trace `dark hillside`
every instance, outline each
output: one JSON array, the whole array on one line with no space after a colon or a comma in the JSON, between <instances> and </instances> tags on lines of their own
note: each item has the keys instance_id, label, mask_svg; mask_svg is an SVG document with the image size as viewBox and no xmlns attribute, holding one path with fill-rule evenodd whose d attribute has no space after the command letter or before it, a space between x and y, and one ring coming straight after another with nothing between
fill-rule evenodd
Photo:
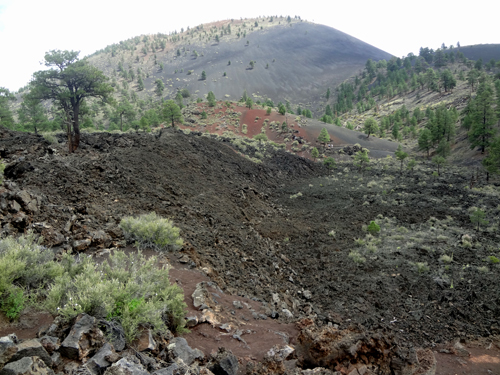
<instances>
[{"instance_id":1,"label":"dark hillside","mask_svg":"<svg viewBox=\"0 0 500 375\"><path fill-rule=\"evenodd\" d=\"M125 70L142 69L145 91L138 91L139 98L146 94L154 96L155 81L159 78L165 83L164 97L173 98L176 94L178 89L187 88L194 97L203 98L209 91L213 91L218 99L231 100L239 100L245 89L255 100L269 98L276 102L288 100L292 103L302 103L313 110L316 103L329 87L333 88L361 69L369 58L374 60L389 59L391 55L333 28L295 20L289 24L283 21L271 23L267 20L259 19L259 28L242 27L238 22L225 21L218 23L221 29L227 25L231 26L232 34L221 36L218 43L213 37L208 39L201 38L208 26L204 25L201 31L192 31L179 41L169 42L165 49L144 55L139 44L133 52L119 52L112 56L112 52L96 54L90 58L91 62L110 76L116 76L119 89L123 78L115 74L121 61ZM128 89L137 90L137 80L129 81ZM239 37L235 37L237 26L247 31ZM206 71L206 80L202 80L202 71ZM250 68L250 60L255 62L254 68ZM245 21L252 25L254 21Z\"/></svg>"},{"instance_id":2,"label":"dark hillside","mask_svg":"<svg viewBox=\"0 0 500 375\"><path fill-rule=\"evenodd\" d=\"M465 55L465 57L471 60L477 60L482 59L484 63L488 62L492 59L496 60L500 60L500 44L478 44L480 45L475 45L460 47L460 51Z\"/></svg>"}]
</instances>

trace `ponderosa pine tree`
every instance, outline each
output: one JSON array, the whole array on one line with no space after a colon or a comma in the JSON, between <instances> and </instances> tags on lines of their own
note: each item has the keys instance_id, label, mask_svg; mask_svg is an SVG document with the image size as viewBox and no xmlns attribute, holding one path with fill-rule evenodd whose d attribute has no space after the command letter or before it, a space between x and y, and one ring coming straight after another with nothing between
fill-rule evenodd
<instances>
[{"instance_id":1,"label":"ponderosa pine tree","mask_svg":"<svg viewBox=\"0 0 500 375\"><path fill-rule=\"evenodd\" d=\"M427 155L429 158L430 154L430 150L432 147L432 135L430 130L426 128L420 131L420 135L418 140L418 144L419 150L423 151L427 151Z\"/></svg>"},{"instance_id":2,"label":"ponderosa pine tree","mask_svg":"<svg viewBox=\"0 0 500 375\"><path fill-rule=\"evenodd\" d=\"M9 106L9 102L16 100L15 96L6 88L0 86L0 126L12 129L14 126L14 119L11 111Z\"/></svg>"},{"instance_id":3,"label":"ponderosa pine tree","mask_svg":"<svg viewBox=\"0 0 500 375\"><path fill-rule=\"evenodd\" d=\"M379 128L376 121L373 117L370 117L365 121L364 126L364 131L366 135L367 133L367 138L369 138L370 134L374 134L378 132L379 130Z\"/></svg>"},{"instance_id":4,"label":"ponderosa pine tree","mask_svg":"<svg viewBox=\"0 0 500 375\"><path fill-rule=\"evenodd\" d=\"M330 142L330 137L326 128L323 128L320 132L319 136L318 137L318 141L323 144Z\"/></svg>"},{"instance_id":5,"label":"ponderosa pine tree","mask_svg":"<svg viewBox=\"0 0 500 375\"><path fill-rule=\"evenodd\" d=\"M497 116L493 108L494 98L493 89L491 84L486 80L479 85L476 96L473 100L471 109L472 123L469 133L469 139L471 144L471 148L480 147L482 154L488 146L489 147L491 141L496 132L494 126L497 121Z\"/></svg>"},{"instance_id":6,"label":"ponderosa pine tree","mask_svg":"<svg viewBox=\"0 0 500 375\"><path fill-rule=\"evenodd\" d=\"M441 79L442 85L446 93L448 91L452 91L452 89L456 87L456 80L453 75L449 69L445 69L441 74Z\"/></svg>"},{"instance_id":7,"label":"ponderosa pine tree","mask_svg":"<svg viewBox=\"0 0 500 375\"><path fill-rule=\"evenodd\" d=\"M26 130L33 130L37 135L39 130L46 130L50 123L47 116L46 111L42 104L40 100L34 98L28 94L23 95L23 101L18 111L18 116L20 125Z\"/></svg>"},{"instance_id":8,"label":"ponderosa pine tree","mask_svg":"<svg viewBox=\"0 0 500 375\"><path fill-rule=\"evenodd\" d=\"M162 113L163 119L170 122L173 128L175 124L175 122L181 122L181 124L184 120L180 109L176 103L172 100L168 100L163 104Z\"/></svg>"},{"instance_id":9,"label":"ponderosa pine tree","mask_svg":"<svg viewBox=\"0 0 500 375\"><path fill-rule=\"evenodd\" d=\"M97 68L89 64L86 59L78 60L79 52L71 51L52 50L45 54L45 66L52 69L35 72L30 84L32 97L41 100L51 100L59 109L64 110L69 151L73 152L78 148L80 140L80 110L86 98L97 98L103 102L108 102L113 100L111 96L113 89L108 82L108 78Z\"/></svg>"}]
</instances>

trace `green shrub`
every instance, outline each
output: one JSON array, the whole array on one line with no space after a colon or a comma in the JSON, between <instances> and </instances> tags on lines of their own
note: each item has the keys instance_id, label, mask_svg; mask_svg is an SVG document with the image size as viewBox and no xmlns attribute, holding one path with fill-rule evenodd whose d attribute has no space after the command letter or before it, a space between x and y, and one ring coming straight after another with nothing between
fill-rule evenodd
<instances>
[{"instance_id":1,"label":"green shrub","mask_svg":"<svg viewBox=\"0 0 500 375\"><path fill-rule=\"evenodd\" d=\"M419 273L423 273L429 271L429 268L426 262L416 262L414 265L416 266L417 270Z\"/></svg>"},{"instance_id":2,"label":"green shrub","mask_svg":"<svg viewBox=\"0 0 500 375\"><path fill-rule=\"evenodd\" d=\"M57 138L54 135L50 133L43 133L42 135L44 139L48 141L49 143L53 144L57 144L58 142Z\"/></svg>"},{"instance_id":3,"label":"green shrub","mask_svg":"<svg viewBox=\"0 0 500 375\"><path fill-rule=\"evenodd\" d=\"M360 264L364 263L366 262L366 258L362 256L361 255L359 252L355 251L351 251L349 254L349 258L351 258L355 263Z\"/></svg>"},{"instance_id":4,"label":"green shrub","mask_svg":"<svg viewBox=\"0 0 500 375\"><path fill-rule=\"evenodd\" d=\"M375 221L371 221L367 228L368 232L373 235L374 235L380 232L380 227Z\"/></svg>"},{"instance_id":5,"label":"green shrub","mask_svg":"<svg viewBox=\"0 0 500 375\"><path fill-rule=\"evenodd\" d=\"M261 133L256 135L252 138L259 141L266 141L268 140L268 136L267 138L266 134Z\"/></svg>"},{"instance_id":6,"label":"green shrub","mask_svg":"<svg viewBox=\"0 0 500 375\"><path fill-rule=\"evenodd\" d=\"M53 262L54 252L40 245L38 240L32 232L27 233L29 234L15 238L10 237L0 240L0 296L4 295L11 287L14 281L19 286L31 289L36 289L50 282L63 273L63 268L60 264Z\"/></svg>"},{"instance_id":7,"label":"green shrub","mask_svg":"<svg viewBox=\"0 0 500 375\"><path fill-rule=\"evenodd\" d=\"M146 258L142 253L126 255L123 251L117 251L110 256L108 261L101 264L94 262L91 257L81 257L77 260L67 254L64 259L65 274L56 278L50 288L44 306L54 314L59 314L64 320L70 320L82 312L99 318L116 319L122 324L128 342L133 341L137 336L141 325L151 326L158 331L164 330L167 325L172 331L183 332L184 328L185 305L182 290L175 284L171 286L168 276L168 267L157 267L157 257Z\"/></svg>"},{"instance_id":8,"label":"green shrub","mask_svg":"<svg viewBox=\"0 0 500 375\"><path fill-rule=\"evenodd\" d=\"M24 308L25 304L25 298L24 293L22 289L16 287L12 287L7 294L7 296L2 300L0 305L1 309L9 319L13 320L19 318L20 314Z\"/></svg>"},{"instance_id":9,"label":"green shrub","mask_svg":"<svg viewBox=\"0 0 500 375\"><path fill-rule=\"evenodd\" d=\"M486 260L492 264L498 264L500 261L496 256L488 256Z\"/></svg>"},{"instance_id":10,"label":"green shrub","mask_svg":"<svg viewBox=\"0 0 500 375\"><path fill-rule=\"evenodd\" d=\"M157 216L155 212L148 214L141 215L138 217L126 217L121 220L120 226L124 233L126 240L131 242L133 241L137 243L139 248L152 248L158 251L167 251L168 249L177 250L182 246L184 240L180 237L179 228L175 227L170 220Z\"/></svg>"},{"instance_id":11,"label":"green shrub","mask_svg":"<svg viewBox=\"0 0 500 375\"><path fill-rule=\"evenodd\" d=\"M336 163L333 157L328 157L324 159L323 164L329 169L331 169L335 168L336 164Z\"/></svg>"}]
</instances>

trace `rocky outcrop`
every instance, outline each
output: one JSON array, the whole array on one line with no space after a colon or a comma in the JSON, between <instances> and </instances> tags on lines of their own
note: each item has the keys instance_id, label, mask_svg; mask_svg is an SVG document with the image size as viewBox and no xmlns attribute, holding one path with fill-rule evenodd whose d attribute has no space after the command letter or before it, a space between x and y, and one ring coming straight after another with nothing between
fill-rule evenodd
<instances>
[{"instance_id":1,"label":"rocky outcrop","mask_svg":"<svg viewBox=\"0 0 500 375\"><path fill-rule=\"evenodd\" d=\"M96 319L86 314L80 314L77 318L69 334L61 344L60 352L64 356L71 359L78 359L80 360L94 353L103 345L105 341L103 332L97 327Z\"/></svg>"}]
</instances>

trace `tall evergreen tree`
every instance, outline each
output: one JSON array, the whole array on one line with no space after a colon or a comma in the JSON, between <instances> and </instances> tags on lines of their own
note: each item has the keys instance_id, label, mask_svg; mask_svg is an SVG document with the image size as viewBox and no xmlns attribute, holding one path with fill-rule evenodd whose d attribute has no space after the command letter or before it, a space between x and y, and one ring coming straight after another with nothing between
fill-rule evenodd
<instances>
[{"instance_id":1,"label":"tall evergreen tree","mask_svg":"<svg viewBox=\"0 0 500 375\"><path fill-rule=\"evenodd\" d=\"M181 124L184 120L181 112L180 109L176 103L172 100L169 100L164 103L162 110L163 119L167 121L171 122L172 128L175 124L175 122L181 122Z\"/></svg>"},{"instance_id":2,"label":"tall evergreen tree","mask_svg":"<svg viewBox=\"0 0 500 375\"><path fill-rule=\"evenodd\" d=\"M326 128L322 128L318 137L318 141L323 144L330 142L330 137Z\"/></svg>"},{"instance_id":3,"label":"tall evergreen tree","mask_svg":"<svg viewBox=\"0 0 500 375\"><path fill-rule=\"evenodd\" d=\"M430 154L430 150L432 146L432 135L430 130L426 128L422 130L421 129L420 135L418 140L418 144L419 150L423 151L427 151L428 158Z\"/></svg>"},{"instance_id":4,"label":"tall evergreen tree","mask_svg":"<svg viewBox=\"0 0 500 375\"><path fill-rule=\"evenodd\" d=\"M497 120L497 116L493 108L494 98L492 86L486 79L479 86L477 92L477 96L474 98L472 106L472 124L471 129L469 132L469 139L471 143L471 148L480 147L481 149L481 153L484 153L485 149L489 146L492 138L496 132L495 125Z\"/></svg>"},{"instance_id":5,"label":"tall evergreen tree","mask_svg":"<svg viewBox=\"0 0 500 375\"><path fill-rule=\"evenodd\" d=\"M6 88L0 86L0 126L13 129L15 122L10 109L9 102L16 100L15 96Z\"/></svg>"},{"instance_id":6,"label":"tall evergreen tree","mask_svg":"<svg viewBox=\"0 0 500 375\"><path fill-rule=\"evenodd\" d=\"M364 123L364 131L366 135L367 133L367 138L369 138L370 134L374 134L378 132L379 130L379 128L376 121L373 117L369 117Z\"/></svg>"},{"instance_id":7,"label":"tall evergreen tree","mask_svg":"<svg viewBox=\"0 0 500 375\"><path fill-rule=\"evenodd\" d=\"M37 135L39 130L46 130L50 123L47 116L46 111L42 104L40 100L32 97L28 94L29 95L23 95L23 101L18 111L18 116L20 124L25 130L33 130Z\"/></svg>"},{"instance_id":8,"label":"tall evergreen tree","mask_svg":"<svg viewBox=\"0 0 500 375\"><path fill-rule=\"evenodd\" d=\"M441 77L442 85L445 91L445 92L450 91L455 87L456 87L456 80L453 75L449 69L445 69L441 74Z\"/></svg>"},{"instance_id":9,"label":"tall evergreen tree","mask_svg":"<svg viewBox=\"0 0 500 375\"><path fill-rule=\"evenodd\" d=\"M97 98L104 102L112 101L111 95L113 88L108 83L108 78L97 68L89 64L86 59L78 60L79 52L54 50L45 54L45 66L52 68L34 73L33 79L30 84L32 97L42 100L51 100L60 109L64 110L68 141L69 152L73 152L78 148L80 140L80 111L87 98Z\"/></svg>"}]
</instances>

